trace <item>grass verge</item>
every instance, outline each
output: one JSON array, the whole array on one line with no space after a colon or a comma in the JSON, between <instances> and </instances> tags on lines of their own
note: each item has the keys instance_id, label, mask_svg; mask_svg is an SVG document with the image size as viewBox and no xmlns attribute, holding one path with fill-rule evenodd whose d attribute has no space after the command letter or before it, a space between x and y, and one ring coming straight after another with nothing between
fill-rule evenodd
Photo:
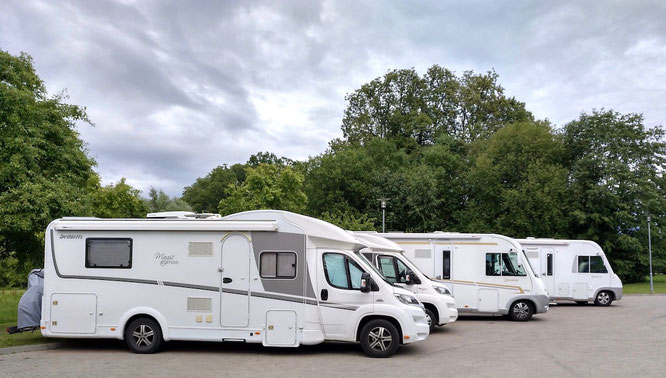
<instances>
[{"instance_id":1,"label":"grass verge","mask_svg":"<svg viewBox=\"0 0 666 378\"><path fill-rule=\"evenodd\" d=\"M43 337L39 331L30 332L26 332L18 334L9 335L6 331L8 327L17 325L18 309L18 303L25 290L17 288L0 288L0 348L47 343L60 341L60 339L48 338Z\"/></svg>"},{"instance_id":2,"label":"grass verge","mask_svg":"<svg viewBox=\"0 0 666 378\"><path fill-rule=\"evenodd\" d=\"M646 277L646 281L634 283L624 284L623 289L624 294L650 294L650 286L649 277ZM657 293L666 293L666 275L661 274L653 276L654 292Z\"/></svg>"}]
</instances>

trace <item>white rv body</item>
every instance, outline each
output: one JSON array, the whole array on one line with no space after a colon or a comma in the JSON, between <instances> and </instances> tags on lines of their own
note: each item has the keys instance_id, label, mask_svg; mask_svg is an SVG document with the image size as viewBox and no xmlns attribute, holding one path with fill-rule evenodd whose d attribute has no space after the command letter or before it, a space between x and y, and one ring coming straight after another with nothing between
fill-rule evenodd
<instances>
[{"instance_id":1,"label":"white rv body","mask_svg":"<svg viewBox=\"0 0 666 378\"><path fill-rule=\"evenodd\" d=\"M41 328L44 336L70 338L111 338L124 339L144 337L142 329L132 334L127 328L135 319L153 319L164 340L235 341L262 343L266 346L292 347L315 344L328 340L356 342L363 327L378 319L389 321L401 334L394 338L404 344L426 339L429 331L423 308L414 297L388 284L374 271L367 272L376 284L376 291L361 292L358 288L361 272L356 268L353 273L347 265L358 268L363 263L353 252L363 247L346 231L320 220L288 212L267 210L246 212L215 219L118 219L66 218L53 221L46 229L45 270ZM352 288L336 288L329 283L329 276L339 281L342 276ZM348 270L334 271L336 261L341 261ZM323 257L328 254L330 270L325 270Z\"/></svg>"},{"instance_id":2,"label":"white rv body","mask_svg":"<svg viewBox=\"0 0 666 378\"><path fill-rule=\"evenodd\" d=\"M603 250L597 243L587 240L563 240L535 238L517 239L522 246L533 267L543 280L552 300L558 301L563 300L581 302L593 301L599 305L609 305L614 300L620 300L623 295L623 288L621 280L614 272Z\"/></svg>"},{"instance_id":3,"label":"white rv body","mask_svg":"<svg viewBox=\"0 0 666 378\"><path fill-rule=\"evenodd\" d=\"M458 317L458 311L453 297L446 286L432 280L420 271L418 267L403 255L404 249L396 243L380 236L378 236L375 232L351 232L360 243L366 245L360 252L391 282L412 292L425 307L431 329L436 325L442 326L455 321ZM410 282L406 276L412 271L416 275L421 283ZM406 268L407 272L401 272L401 267ZM428 316L429 311L433 316Z\"/></svg>"},{"instance_id":4,"label":"white rv body","mask_svg":"<svg viewBox=\"0 0 666 378\"><path fill-rule=\"evenodd\" d=\"M460 314L508 314L515 320L528 320L533 314L547 312L549 305L549 298L543 282L532 270L518 243L509 237L495 234L475 234L436 232L434 233L380 233L377 234L395 242L405 250L404 255L428 276L447 286L454 298Z\"/></svg>"}]
</instances>

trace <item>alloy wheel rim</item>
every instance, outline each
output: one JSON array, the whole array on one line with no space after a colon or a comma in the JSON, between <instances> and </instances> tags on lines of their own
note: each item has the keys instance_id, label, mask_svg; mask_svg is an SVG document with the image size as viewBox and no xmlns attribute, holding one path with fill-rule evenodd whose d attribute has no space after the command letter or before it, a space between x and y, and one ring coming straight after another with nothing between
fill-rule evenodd
<instances>
[{"instance_id":1,"label":"alloy wheel rim","mask_svg":"<svg viewBox=\"0 0 666 378\"><path fill-rule=\"evenodd\" d=\"M148 348L151 346L154 340L154 330L149 326L144 324L140 324L133 330L132 335L136 347L141 348L143 347Z\"/></svg>"},{"instance_id":2,"label":"alloy wheel rim","mask_svg":"<svg viewBox=\"0 0 666 378\"><path fill-rule=\"evenodd\" d=\"M371 330L368 336L369 342L372 349L380 351L384 351L388 349L392 342L392 337L390 333L386 328L382 327L376 327Z\"/></svg>"},{"instance_id":3,"label":"alloy wheel rim","mask_svg":"<svg viewBox=\"0 0 666 378\"><path fill-rule=\"evenodd\" d=\"M610 298L610 297L607 293L603 292L598 295L598 299L601 304L606 304L609 302Z\"/></svg>"},{"instance_id":4,"label":"alloy wheel rim","mask_svg":"<svg viewBox=\"0 0 666 378\"><path fill-rule=\"evenodd\" d=\"M427 323L429 327L432 325L432 319L429 314L426 313L426 317Z\"/></svg>"},{"instance_id":5,"label":"alloy wheel rim","mask_svg":"<svg viewBox=\"0 0 666 378\"><path fill-rule=\"evenodd\" d=\"M520 302L515 305L513 310L515 315L519 318L521 319L526 318L529 314L529 308L527 304L522 302Z\"/></svg>"}]
</instances>

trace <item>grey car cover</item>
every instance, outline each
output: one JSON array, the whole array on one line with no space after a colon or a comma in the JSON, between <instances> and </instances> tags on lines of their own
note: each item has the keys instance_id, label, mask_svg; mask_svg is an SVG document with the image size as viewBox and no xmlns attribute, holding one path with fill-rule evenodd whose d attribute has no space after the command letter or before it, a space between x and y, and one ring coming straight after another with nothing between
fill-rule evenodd
<instances>
[{"instance_id":1,"label":"grey car cover","mask_svg":"<svg viewBox=\"0 0 666 378\"><path fill-rule=\"evenodd\" d=\"M43 269L33 269L28 276L28 289L20 299L18 307L18 323L17 327L19 330L25 328L39 327L41 318L42 299L44 283L44 274Z\"/></svg>"}]
</instances>

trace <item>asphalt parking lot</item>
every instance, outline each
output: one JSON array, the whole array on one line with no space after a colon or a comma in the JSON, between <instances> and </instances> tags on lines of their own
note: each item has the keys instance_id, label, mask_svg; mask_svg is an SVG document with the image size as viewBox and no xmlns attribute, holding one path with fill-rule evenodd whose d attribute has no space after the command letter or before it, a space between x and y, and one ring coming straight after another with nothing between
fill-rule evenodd
<instances>
[{"instance_id":1,"label":"asphalt parking lot","mask_svg":"<svg viewBox=\"0 0 666 378\"><path fill-rule=\"evenodd\" d=\"M365 356L357 344L332 343L289 349L265 348L259 345L210 343L170 342L160 353L152 355L135 355L124 349L123 344L117 341L90 340L51 350L0 355L0 375L9 377L24 376L149 376L263 376L272 377L315 376L397 376L401 377L424 376L578 376L582 377L611 376L666 376L666 296L627 296L607 308L569 304L553 305L548 313L535 316L531 322L515 323L500 317L464 317L452 324L438 329L424 342L400 348L397 354L388 359L372 359Z\"/></svg>"}]
</instances>

